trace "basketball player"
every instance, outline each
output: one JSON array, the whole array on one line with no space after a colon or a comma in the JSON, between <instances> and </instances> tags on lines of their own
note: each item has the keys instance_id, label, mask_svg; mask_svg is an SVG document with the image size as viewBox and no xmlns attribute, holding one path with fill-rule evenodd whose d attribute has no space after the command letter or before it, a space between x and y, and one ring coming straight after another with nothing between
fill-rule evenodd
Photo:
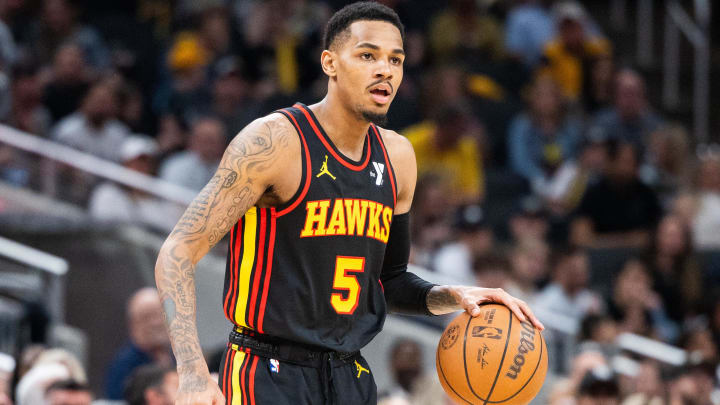
<instances>
[{"instance_id":1,"label":"basketball player","mask_svg":"<svg viewBox=\"0 0 720 405\"><path fill-rule=\"evenodd\" d=\"M256 120L241 131L229 145L214 177L194 200L161 249L156 268L156 281L162 296L180 380L177 404L364 404L376 402L376 388L369 366L359 352L382 328L387 311L415 314L445 314L462 308L477 316L480 303L493 301L507 305L521 320L530 319L537 327L542 327L526 304L501 290L461 286L435 286L406 271L409 252L408 216L416 180L416 162L410 142L394 132L380 127L403 77L403 27L394 11L377 3L361 2L342 8L328 22L320 63L328 79L328 93L322 101L310 106L298 104ZM227 317L234 325L219 373L219 385L214 382L205 363L197 335L194 271L196 263L229 231L230 241L222 306Z\"/></svg>"}]
</instances>

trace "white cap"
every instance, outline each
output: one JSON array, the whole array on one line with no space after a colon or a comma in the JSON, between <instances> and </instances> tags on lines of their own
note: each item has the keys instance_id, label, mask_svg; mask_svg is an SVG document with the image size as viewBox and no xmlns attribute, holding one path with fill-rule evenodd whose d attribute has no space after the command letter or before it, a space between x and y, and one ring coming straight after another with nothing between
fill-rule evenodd
<instances>
[{"instance_id":1,"label":"white cap","mask_svg":"<svg viewBox=\"0 0 720 405\"><path fill-rule=\"evenodd\" d=\"M158 151L157 143L153 139L143 135L132 135L124 141L120 149L120 162L126 162L144 155L155 155Z\"/></svg>"},{"instance_id":2,"label":"white cap","mask_svg":"<svg viewBox=\"0 0 720 405\"><path fill-rule=\"evenodd\" d=\"M15 359L11 356L5 353L0 352L0 372L5 372L10 373L14 372L16 364L16 363Z\"/></svg>"},{"instance_id":3,"label":"white cap","mask_svg":"<svg viewBox=\"0 0 720 405\"><path fill-rule=\"evenodd\" d=\"M565 1L558 4L554 7L554 13L557 21L570 20L579 22L583 22L586 18L586 13L584 8L578 2L574 1Z\"/></svg>"}]
</instances>

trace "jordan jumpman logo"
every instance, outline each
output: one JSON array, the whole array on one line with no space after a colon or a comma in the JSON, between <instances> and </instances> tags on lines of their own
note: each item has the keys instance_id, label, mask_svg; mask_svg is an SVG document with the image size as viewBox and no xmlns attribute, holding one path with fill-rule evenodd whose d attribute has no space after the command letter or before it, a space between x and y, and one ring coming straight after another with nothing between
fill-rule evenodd
<instances>
[{"instance_id":1,"label":"jordan jumpman logo","mask_svg":"<svg viewBox=\"0 0 720 405\"><path fill-rule=\"evenodd\" d=\"M321 167L320 171L316 176L318 179L321 175L326 174L332 178L333 180L337 180L335 176L329 172L327 164L328 162L328 157L329 156L325 155L325 159Z\"/></svg>"}]
</instances>

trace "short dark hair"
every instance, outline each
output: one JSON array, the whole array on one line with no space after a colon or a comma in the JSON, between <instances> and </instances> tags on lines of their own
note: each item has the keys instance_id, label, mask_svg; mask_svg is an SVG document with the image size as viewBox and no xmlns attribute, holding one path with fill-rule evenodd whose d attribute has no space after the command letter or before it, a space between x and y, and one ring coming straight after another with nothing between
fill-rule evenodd
<instances>
[{"instance_id":1,"label":"short dark hair","mask_svg":"<svg viewBox=\"0 0 720 405\"><path fill-rule=\"evenodd\" d=\"M77 381L72 379L66 379L64 380L60 380L53 383L47 388L45 392L46 396L54 391L66 391L83 392L92 393L88 385Z\"/></svg>"},{"instance_id":2,"label":"short dark hair","mask_svg":"<svg viewBox=\"0 0 720 405\"><path fill-rule=\"evenodd\" d=\"M385 21L391 23L399 29L403 42L405 36L404 31L404 27L395 11L388 7L379 3L368 1L362 1L350 4L337 11L330 19L327 24L324 37L324 49L329 49L339 36L343 35L353 22L364 20L373 21Z\"/></svg>"},{"instance_id":3,"label":"short dark hair","mask_svg":"<svg viewBox=\"0 0 720 405\"><path fill-rule=\"evenodd\" d=\"M124 391L124 398L129 405L145 405L145 392L149 389L157 388L161 386L166 375L175 369L154 364L139 367L131 374L127 380Z\"/></svg>"}]
</instances>

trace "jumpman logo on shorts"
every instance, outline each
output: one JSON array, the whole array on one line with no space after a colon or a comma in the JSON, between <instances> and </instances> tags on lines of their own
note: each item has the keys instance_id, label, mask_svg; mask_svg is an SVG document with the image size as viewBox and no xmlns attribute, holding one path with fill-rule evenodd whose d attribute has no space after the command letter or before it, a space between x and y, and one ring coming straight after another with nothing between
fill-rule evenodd
<instances>
[{"instance_id":1,"label":"jumpman logo on shorts","mask_svg":"<svg viewBox=\"0 0 720 405\"><path fill-rule=\"evenodd\" d=\"M332 178L334 180L336 180L336 177L329 172L327 164L328 160L328 156L326 155L325 154L325 159L321 167L320 171L316 176L318 179L321 175L326 174Z\"/></svg>"},{"instance_id":2,"label":"jumpman logo on shorts","mask_svg":"<svg viewBox=\"0 0 720 405\"><path fill-rule=\"evenodd\" d=\"M355 361L354 363L356 367L357 371L357 378L359 379L363 371L369 374L370 374L370 371L362 366L358 361Z\"/></svg>"}]
</instances>

